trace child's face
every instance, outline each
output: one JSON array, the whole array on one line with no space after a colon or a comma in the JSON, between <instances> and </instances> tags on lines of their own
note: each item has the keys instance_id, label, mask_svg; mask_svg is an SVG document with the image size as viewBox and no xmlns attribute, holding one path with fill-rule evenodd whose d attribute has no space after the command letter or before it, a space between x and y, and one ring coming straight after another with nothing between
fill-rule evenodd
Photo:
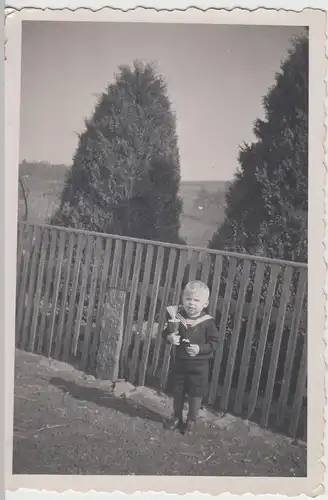
<instances>
[{"instance_id":1,"label":"child's face","mask_svg":"<svg viewBox=\"0 0 328 500\"><path fill-rule=\"evenodd\" d=\"M197 317L208 304L208 300L206 296L202 291L198 290L194 290L192 291L186 290L183 294L182 300L184 308L187 314L190 318Z\"/></svg>"}]
</instances>

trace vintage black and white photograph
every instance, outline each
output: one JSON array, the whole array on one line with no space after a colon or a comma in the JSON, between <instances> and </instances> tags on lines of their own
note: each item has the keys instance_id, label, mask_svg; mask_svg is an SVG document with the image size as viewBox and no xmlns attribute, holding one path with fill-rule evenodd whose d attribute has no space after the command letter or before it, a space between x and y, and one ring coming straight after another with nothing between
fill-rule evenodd
<instances>
[{"instance_id":1,"label":"vintage black and white photograph","mask_svg":"<svg viewBox=\"0 0 328 500\"><path fill-rule=\"evenodd\" d=\"M93 21L92 16L85 21L28 19L21 22L19 145L17 172L17 245L16 272L14 402L12 474L16 475L199 476L283 478L306 478L309 473L308 317L309 292L308 281L309 181L311 170L322 165L309 165L309 91L311 26L306 23L266 24L155 22Z\"/></svg>"}]
</instances>

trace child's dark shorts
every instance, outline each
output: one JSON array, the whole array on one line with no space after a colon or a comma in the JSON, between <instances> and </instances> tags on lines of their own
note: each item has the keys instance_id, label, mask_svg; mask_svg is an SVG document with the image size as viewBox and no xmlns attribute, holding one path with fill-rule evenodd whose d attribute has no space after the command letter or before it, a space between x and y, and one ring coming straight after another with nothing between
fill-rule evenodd
<instances>
[{"instance_id":1,"label":"child's dark shorts","mask_svg":"<svg viewBox=\"0 0 328 500\"><path fill-rule=\"evenodd\" d=\"M178 396L184 393L191 397L203 397L207 395L209 386L209 360L181 359L177 359L173 366L171 375L172 377L172 390L173 394Z\"/></svg>"}]
</instances>

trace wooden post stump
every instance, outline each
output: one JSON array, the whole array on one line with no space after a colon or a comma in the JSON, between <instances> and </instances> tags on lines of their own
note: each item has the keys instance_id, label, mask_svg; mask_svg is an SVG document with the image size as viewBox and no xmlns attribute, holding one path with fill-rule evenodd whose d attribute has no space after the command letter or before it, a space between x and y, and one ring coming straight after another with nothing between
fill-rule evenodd
<instances>
[{"instance_id":1,"label":"wooden post stump","mask_svg":"<svg viewBox=\"0 0 328 500\"><path fill-rule=\"evenodd\" d=\"M104 304L104 309L100 332L100 341L97 356L96 368L97 376L99 379L114 381L118 379L119 366L123 335L124 310L125 302L125 292L111 288L107 294Z\"/></svg>"}]
</instances>

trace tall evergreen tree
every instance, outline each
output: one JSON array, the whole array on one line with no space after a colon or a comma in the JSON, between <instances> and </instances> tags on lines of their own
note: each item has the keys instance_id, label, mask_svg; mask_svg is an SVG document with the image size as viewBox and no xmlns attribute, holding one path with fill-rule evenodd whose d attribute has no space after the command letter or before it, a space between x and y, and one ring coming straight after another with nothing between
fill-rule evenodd
<instances>
[{"instance_id":1,"label":"tall evergreen tree","mask_svg":"<svg viewBox=\"0 0 328 500\"><path fill-rule=\"evenodd\" d=\"M239 157L240 168L231 184L226 197L227 204L225 221L214 235L210 244L210 248L233 250L271 257L307 262L308 166L308 37L304 36L294 41L288 57L282 64L280 72L276 75L275 83L263 100L265 119L256 121L254 126L255 142L241 146Z\"/></svg>"},{"instance_id":2,"label":"tall evergreen tree","mask_svg":"<svg viewBox=\"0 0 328 500\"><path fill-rule=\"evenodd\" d=\"M152 65L135 62L132 69L126 66L121 66L115 80L100 97L91 119L85 121L85 131L79 135L79 142L61 199L60 207L51 220L52 224L142 238L180 242L179 231L182 204L178 195L180 183L180 170L175 119L166 90L166 85L162 77L157 75Z\"/></svg>"}]
</instances>

